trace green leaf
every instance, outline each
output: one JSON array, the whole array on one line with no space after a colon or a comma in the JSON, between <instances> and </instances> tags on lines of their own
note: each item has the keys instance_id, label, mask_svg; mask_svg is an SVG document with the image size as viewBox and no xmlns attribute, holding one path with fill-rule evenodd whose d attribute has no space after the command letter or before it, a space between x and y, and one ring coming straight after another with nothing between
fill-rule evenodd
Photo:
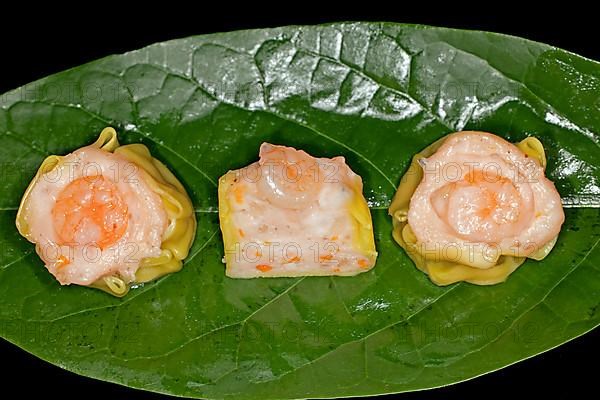
<instances>
[{"instance_id":1,"label":"green leaf","mask_svg":"<svg viewBox=\"0 0 600 400\"><path fill-rule=\"evenodd\" d=\"M0 335L39 357L76 373L147 390L192 397L265 399L365 395L424 389L457 382L489 372L547 350L587 332L599 324L600 198L600 64L546 45L496 34L393 24L355 23L308 27L291 27L200 36L153 45L141 50L110 57L29 84L0 97L1 171ZM31 244L19 237L14 225L16 207L27 184L45 155L66 153L88 143L108 124L118 129L122 143L143 142L174 171L188 189L198 212L199 230L184 270L134 290L122 300L83 287L61 287L43 267ZM503 284L485 288L462 283L445 288L433 286L391 239L391 221L385 210L412 155L445 134L462 129L486 130L515 142L531 134L541 139L547 149L548 173L565 200L567 219L555 250L542 262L529 261ZM218 225L216 180L227 171L255 161L261 141L292 145L318 156L344 155L352 168L362 176L373 216L380 259L373 270L352 278L325 278L232 280L224 276L222 243Z\"/></svg>"}]
</instances>

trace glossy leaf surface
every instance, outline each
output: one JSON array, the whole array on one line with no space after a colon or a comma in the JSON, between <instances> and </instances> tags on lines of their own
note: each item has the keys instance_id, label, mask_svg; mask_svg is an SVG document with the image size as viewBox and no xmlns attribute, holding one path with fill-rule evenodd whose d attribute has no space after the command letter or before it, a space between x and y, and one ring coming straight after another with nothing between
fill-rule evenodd
<instances>
[{"instance_id":1,"label":"glossy leaf surface","mask_svg":"<svg viewBox=\"0 0 600 400\"><path fill-rule=\"evenodd\" d=\"M600 248L600 170L600 64L549 46L503 35L393 24L356 23L309 27L292 27L200 36L158 44L122 55L112 56L35 82L0 97L0 161L2 165L0 284L0 335L36 356L77 373L146 390L193 397L262 399L364 395L414 390L449 384L489 372L549 349L591 330L600 323ZM49 154L63 154L91 142L107 124L117 128L122 143L143 142L176 173L190 193L198 215L198 235L183 271L134 290L122 300L82 287L61 287L43 267L31 244L19 237L13 223L19 199L41 161ZM567 219L554 252L542 262L528 261L503 284L485 288L463 283L444 288L433 285L393 241L387 207L413 154L447 133L464 129L488 130L515 142L533 134L546 145L549 172L567 206ZM218 225L216 180L225 172L254 161L262 141L301 147L316 156L342 156L363 179L375 226L379 260L373 271L351 278L322 278L232 280L224 276L222 243Z\"/></svg>"}]
</instances>

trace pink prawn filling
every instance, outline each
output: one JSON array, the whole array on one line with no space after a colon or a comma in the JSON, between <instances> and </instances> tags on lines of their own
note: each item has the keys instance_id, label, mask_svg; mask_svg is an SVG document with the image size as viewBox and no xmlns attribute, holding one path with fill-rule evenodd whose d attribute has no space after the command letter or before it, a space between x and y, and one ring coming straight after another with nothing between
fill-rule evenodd
<instances>
[{"instance_id":1,"label":"pink prawn filling","mask_svg":"<svg viewBox=\"0 0 600 400\"><path fill-rule=\"evenodd\" d=\"M473 170L457 181L448 183L434 192L431 197L431 201L436 214L458 235L467 240L480 240L483 233L491 239L500 239L518 229L525 218L523 200L518 190L512 181L502 176L479 170Z\"/></svg>"},{"instance_id":2,"label":"pink prawn filling","mask_svg":"<svg viewBox=\"0 0 600 400\"><path fill-rule=\"evenodd\" d=\"M62 244L67 245L82 245L93 243L103 249L113 244L123 236L127 228L129 219L127 206L115 184L101 175L78 178L68 184L59 194L52 210L52 215L55 231Z\"/></svg>"}]
</instances>

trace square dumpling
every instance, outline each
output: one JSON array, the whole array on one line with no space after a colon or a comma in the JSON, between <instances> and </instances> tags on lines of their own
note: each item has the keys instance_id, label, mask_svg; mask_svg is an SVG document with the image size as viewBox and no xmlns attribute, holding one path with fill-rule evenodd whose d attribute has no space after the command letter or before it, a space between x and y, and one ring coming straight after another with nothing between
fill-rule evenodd
<instances>
[{"instance_id":1,"label":"square dumpling","mask_svg":"<svg viewBox=\"0 0 600 400\"><path fill-rule=\"evenodd\" d=\"M375 247L370 211L362 192L362 179L349 168L343 157L325 158L315 158L303 151L288 147L262 143L258 161L238 170L230 171L219 179L219 215L225 250L226 275L234 278L317 276L332 275L351 276L370 270L375 264L377 253Z\"/></svg>"}]
</instances>

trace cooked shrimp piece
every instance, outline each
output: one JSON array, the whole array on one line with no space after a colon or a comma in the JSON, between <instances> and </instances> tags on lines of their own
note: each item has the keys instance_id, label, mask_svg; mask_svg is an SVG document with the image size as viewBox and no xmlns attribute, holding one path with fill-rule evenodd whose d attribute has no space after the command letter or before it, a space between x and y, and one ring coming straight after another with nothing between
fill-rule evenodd
<instances>
[{"instance_id":1,"label":"cooked shrimp piece","mask_svg":"<svg viewBox=\"0 0 600 400\"><path fill-rule=\"evenodd\" d=\"M260 160L258 164L262 176L258 181L258 188L263 195L268 197L273 204L283 207L297 209L307 206L315 197L322 188L324 177L317 160L303 151L299 151L283 146L274 146L265 142L260 149Z\"/></svg>"},{"instance_id":2,"label":"cooked shrimp piece","mask_svg":"<svg viewBox=\"0 0 600 400\"><path fill-rule=\"evenodd\" d=\"M497 136L482 132L460 132L448 136L436 152L430 156L419 161L423 171L423 178L411 197L408 213L408 223L418 242L425 251L439 252L452 247L458 263L477 268L490 268L496 264L500 256L528 257L555 239L565 219L560 197L552 182L544 176L544 166L512 144Z\"/></svg>"},{"instance_id":3,"label":"cooked shrimp piece","mask_svg":"<svg viewBox=\"0 0 600 400\"><path fill-rule=\"evenodd\" d=\"M239 170L230 171L219 180L219 212L225 247L226 274L230 277L241 278L316 275L354 275L368 270L374 266L376 256L370 212L362 193L362 179L347 166L343 157L328 158L315 158L301 150L265 143L260 146L259 161Z\"/></svg>"},{"instance_id":4,"label":"cooked shrimp piece","mask_svg":"<svg viewBox=\"0 0 600 400\"><path fill-rule=\"evenodd\" d=\"M127 205L118 190L116 185L102 175L93 175L75 179L70 183L59 193L52 211L53 222L60 244L77 243L95 243L102 249L113 244L122 237L126 230L129 218Z\"/></svg>"}]
</instances>

